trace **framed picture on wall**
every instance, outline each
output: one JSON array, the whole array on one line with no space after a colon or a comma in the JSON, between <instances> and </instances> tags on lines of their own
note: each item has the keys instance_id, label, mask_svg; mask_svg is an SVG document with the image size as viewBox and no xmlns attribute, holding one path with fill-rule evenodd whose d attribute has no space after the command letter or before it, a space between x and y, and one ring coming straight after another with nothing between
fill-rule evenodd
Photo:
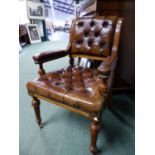
<instances>
[{"instance_id":1,"label":"framed picture on wall","mask_svg":"<svg viewBox=\"0 0 155 155\"><path fill-rule=\"evenodd\" d=\"M28 24L26 25L29 37L31 43L34 43L41 42L41 38L39 33L38 26L37 24Z\"/></svg>"},{"instance_id":2,"label":"framed picture on wall","mask_svg":"<svg viewBox=\"0 0 155 155\"><path fill-rule=\"evenodd\" d=\"M28 18L31 19L37 19L44 20L45 18L45 16L44 3L31 1L27 1L27 10Z\"/></svg>"}]
</instances>

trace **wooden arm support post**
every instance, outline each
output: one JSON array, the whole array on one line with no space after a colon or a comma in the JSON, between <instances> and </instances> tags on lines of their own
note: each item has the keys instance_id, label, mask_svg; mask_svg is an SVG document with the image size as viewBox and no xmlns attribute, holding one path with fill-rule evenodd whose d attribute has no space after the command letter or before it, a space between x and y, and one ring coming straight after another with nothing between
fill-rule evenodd
<instances>
[{"instance_id":1,"label":"wooden arm support post","mask_svg":"<svg viewBox=\"0 0 155 155\"><path fill-rule=\"evenodd\" d=\"M44 71L43 64L41 62L39 65L39 69L38 74L41 76L45 74L45 69Z\"/></svg>"}]
</instances>

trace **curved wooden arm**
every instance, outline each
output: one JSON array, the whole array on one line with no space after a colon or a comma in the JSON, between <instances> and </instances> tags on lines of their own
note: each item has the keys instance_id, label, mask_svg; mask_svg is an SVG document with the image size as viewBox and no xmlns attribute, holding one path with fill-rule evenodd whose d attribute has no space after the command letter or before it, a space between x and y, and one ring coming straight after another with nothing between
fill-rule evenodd
<instances>
[{"instance_id":1,"label":"curved wooden arm","mask_svg":"<svg viewBox=\"0 0 155 155\"><path fill-rule=\"evenodd\" d=\"M64 50L57 50L55 51L47 51L40 53L34 55L33 58L34 62L37 64L43 63L53 60L63 57L69 54Z\"/></svg>"},{"instance_id":2,"label":"curved wooden arm","mask_svg":"<svg viewBox=\"0 0 155 155\"><path fill-rule=\"evenodd\" d=\"M70 47L70 43L67 48L65 49L67 50L59 50L47 51L35 54L33 57L33 59L35 63L35 64L39 64L39 69L38 74L41 76L45 74L45 71L43 67L43 63L57 59L65 56L69 55L71 46Z\"/></svg>"},{"instance_id":3,"label":"curved wooden arm","mask_svg":"<svg viewBox=\"0 0 155 155\"><path fill-rule=\"evenodd\" d=\"M57 50L47 51L35 54L33 57L33 59L36 64L40 64L53 60L63 57L69 54L70 49L70 45L69 45L66 50Z\"/></svg>"},{"instance_id":4,"label":"curved wooden arm","mask_svg":"<svg viewBox=\"0 0 155 155\"><path fill-rule=\"evenodd\" d=\"M110 56L99 65L98 70L99 72L105 76L109 76L111 72L112 71L113 71L116 65L117 60L117 56L115 54L115 57Z\"/></svg>"}]
</instances>

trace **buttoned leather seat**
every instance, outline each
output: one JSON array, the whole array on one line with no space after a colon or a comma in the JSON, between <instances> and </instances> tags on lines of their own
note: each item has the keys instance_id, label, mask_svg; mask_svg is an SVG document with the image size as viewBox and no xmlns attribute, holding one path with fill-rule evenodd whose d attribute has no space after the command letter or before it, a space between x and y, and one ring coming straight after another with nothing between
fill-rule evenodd
<instances>
[{"instance_id":1,"label":"buttoned leather seat","mask_svg":"<svg viewBox=\"0 0 155 155\"><path fill-rule=\"evenodd\" d=\"M34 62L39 65L39 70L38 72L40 76L33 80L27 83L27 87L29 95L33 97L32 105L34 109L36 117L37 123L42 127L42 122L40 114L40 104L39 99L45 100L78 113L89 118L92 122L90 129L91 133L91 140L90 149L93 153L97 151L96 140L97 142L97 136L100 129L100 122L103 110L107 103L109 97L111 93L112 82L117 59L117 53L122 19L115 16L104 16L100 17L85 17L77 18L73 20L70 32L70 40L66 50L47 51L34 55L33 58ZM51 72L46 73L43 68L43 64L49 61L57 59L68 55L70 59L70 66ZM100 62L97 67L84 67L80 66L80 63L74 63L74 57L83 58L87 58L87 59Z\"/></svg>"},{"instance_id":2,"label":"buttoned leather seat","mask_svg":"<svg viewBox=\"0 0 155 155\"><path fill-rule=\"evenodd\" d=\"M38 78L37 78L33 81L28 83L27 86L30 91L33 92L37 93L42 96L53 99L64 104L66 104L85 111L90 112L98 112L102 110L104 105L105 98L103 94L106 90L106 86L101 78L99 73L95 69L83 68L79 66L69 66L68 68L62 69L58 71L48 73Z\"/></svg>"}]
</instances>

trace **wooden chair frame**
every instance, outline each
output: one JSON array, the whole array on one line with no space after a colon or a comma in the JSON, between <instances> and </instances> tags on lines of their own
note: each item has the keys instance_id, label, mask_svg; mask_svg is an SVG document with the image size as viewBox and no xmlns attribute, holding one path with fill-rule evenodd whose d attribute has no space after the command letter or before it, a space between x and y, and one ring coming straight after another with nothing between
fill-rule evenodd
<instances>
[{"instance_id":1,"label":"wooden chair frame","mask_svg":"<svg viewBox=\"0 0 155 155\"><path fill-rule=\"evenodd\" d=\"M32 96L33 100L32 101L32 105L34 109L36 118L36 121L41 128L43 127L43 125L40 112L40 99L43 100L48 101L48 102L59 106L69 110L77 113L87 118L92 122L90 126L90 141L91 139L90 146L90 151L95 154L97 151L97 147L96 145L97 141L97 137L99 132L101 128L101 119L102 113L99 114L101 115L93 115L90 113L85 112L66 105L61 103L39 95L32 92L28 91L29 95ZM110 59L111 61L112 62L117 59L118 43L119 45L120 32L122 24L122 19L120 18L118 18L115 31L114 37L112 50ZM104 58L91 56L78 55L69 53L70 59L70 65L73 65L74 59L76 57L84 57L90 59L96 60L100 60L104 61ZM35 62L39 64L39 70L38 72L40 76L46 74L44 69L43 67L43 63L41 62L42 63ZM111 107L111 101L110 103L111 93L111 85L108 92L108 94L106 94L107 102L107 106L110 107ZM114 71L113 69L110 76L112 76L113 78ZM111 80L112 82L112 79Z\"/></svg>"}]
</instances>

